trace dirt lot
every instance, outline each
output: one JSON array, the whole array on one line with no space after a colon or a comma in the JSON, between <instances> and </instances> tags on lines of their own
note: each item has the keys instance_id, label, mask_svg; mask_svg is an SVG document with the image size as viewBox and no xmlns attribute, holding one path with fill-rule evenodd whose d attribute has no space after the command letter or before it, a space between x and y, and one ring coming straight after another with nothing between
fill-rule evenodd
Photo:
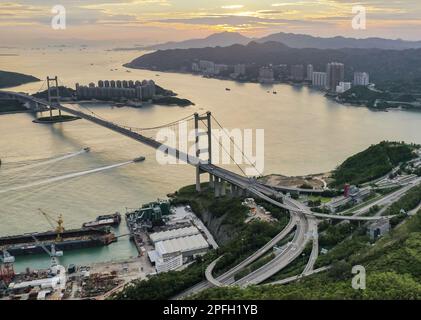
<instances>
[{"instance_id":1,"label":"dirt lot","mask_svg":"<svg viewBox=\"0 0 421 320\"><path fill-rule=\"evenodd\" d=\"M276 187L282 186L287 187L294 187L299 188L303 186L303 185L307 185L311 186L315 189L321 189L325 188L330 181L330 177L331 173L327 173L323 174L311 175L305 176L289 177L281 175L270 175L262 178L261 181L266 184Z\"/></svg>"}]
</instances>

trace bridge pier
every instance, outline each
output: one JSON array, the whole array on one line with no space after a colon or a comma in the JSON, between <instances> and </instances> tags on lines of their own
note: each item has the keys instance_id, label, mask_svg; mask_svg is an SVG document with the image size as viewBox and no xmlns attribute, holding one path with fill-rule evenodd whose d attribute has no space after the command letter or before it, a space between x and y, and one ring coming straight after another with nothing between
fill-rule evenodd
<instances>
[{"instance_id":1,"label":"bridge pier","mask_svg":"<svg viewBox=\"0 0 421 320\"><path fill-rule=\"evenodd\" d=\"M226 196L226 185L225 181L221 179L220 185L221 187L221 196L224 197Z\"/></svg>"},{"instance_id":2,"label":"bridge pier","mask_svg":"<svg viewBox=\"0 0 421 320\"><path fill-rule=\"evenodd\" d=\"M214 186L214 194L215 198L219 198L221 195L221 184L219 180L221 180L217 177L215 177Z\"/></svg>"},{"instance_id":3,"label":"bridge pier","mask_svg":"<svg viewBox=\"0 0 421 320\"><path fill-rule=\"evenodd\" d=\"M200 170L200 166L198 164L196 167L196 190L197 192L201 192L201 187L200 174L201 174Z\"/></svg>"}]
</instances>

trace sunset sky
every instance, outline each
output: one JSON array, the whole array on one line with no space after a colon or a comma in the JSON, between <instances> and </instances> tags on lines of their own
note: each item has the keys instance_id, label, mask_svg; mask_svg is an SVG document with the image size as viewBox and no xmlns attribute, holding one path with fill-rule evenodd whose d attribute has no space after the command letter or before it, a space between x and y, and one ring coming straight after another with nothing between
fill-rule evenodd
<instances>
[{"instance_id":1,"label":"sunset sky","mask_svg":"<svg viewBox=\"0 0 421 320\"><path fill-rule=\"evenodd\" d=\"M248 36L261 36L281 31L326 36L340 35L362 38L373 36L421 40L421 0L372 0L358 1L336 0L289 0L285 1L269 0L240 0L236 1L216 0L209 1L191 0L64 0L2 0L0 4L0 44L29 43L50 39L94 41L114 41L144 43L153 43L201 37L217 32L228 31L236 31ZM61 4L67 9L67 30L55 30L51 29L52 7ZM353 5L364 5L367 10L367 30L352 30L351 23Z\"/></svg>"}]
</instances>

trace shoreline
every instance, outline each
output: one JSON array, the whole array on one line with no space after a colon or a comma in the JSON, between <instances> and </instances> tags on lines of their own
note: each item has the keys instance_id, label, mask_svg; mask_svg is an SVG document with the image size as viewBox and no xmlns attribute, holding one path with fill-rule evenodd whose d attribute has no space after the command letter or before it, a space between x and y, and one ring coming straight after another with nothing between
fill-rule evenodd
<instances>
[{"instance_id":1,"label":"shoreline","mask_svg":"<svg viewBox=\"0 0 421 320\"><path fill-rule=\"evenodd\" d=\"M205 76L201 74L186 71L166 70L157 70L146 68L140 67L136 67L132 66L128 63L129 64L123 64L123 67L136 70L143 70L153 72L160 72L165 73L186 75L197 76L201 78L215 80L228 81L240 84L258 84L264 87L272 87L275 85L287 85L291 87L301 88L305 87L309 89L322 94L327 99L340 105L346 106L357 107L362 107L375 112L387 112L392 110L407 111L421 111L421 107L403 107L401 106L397 107L377 108L373 108L366 105L348 102L338 101L334 98L326 95L328 92L324 90L321 90L312 86L307 83L296 83L290 82L276 81L268 83L262 83L257 81L245 80L238 80L227 77L221 77Z\"/></svg>"}]
</instances>

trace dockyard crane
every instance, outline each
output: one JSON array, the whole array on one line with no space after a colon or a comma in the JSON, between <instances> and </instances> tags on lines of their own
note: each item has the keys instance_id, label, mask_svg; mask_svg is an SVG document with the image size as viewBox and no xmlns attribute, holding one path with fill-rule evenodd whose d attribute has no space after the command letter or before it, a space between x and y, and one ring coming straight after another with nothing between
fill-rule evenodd
<instances>
[{"instance_id":1,"label":"dockyard crane","mask_svg":"<svg viewBox=\"0 0 421 320\"><path fill-rule=\"evenodd\" d=\"M57 266L59 265L59 263L58 258L63 256L63 251L56 251L55 245L53 243L51 246L51 251L42 243L38 240L34 234L31 234L32 237L36 243L38 245L50 256L51 260L51 264L50 268L52 269Z\"/></svg>"},{"instance_id":2,"label":"dockyard crane","mask_svg":"<svg viewBox=\"0 0 421 320\"><path fill-rule=\"evenodd\" d=\"M61 236L65 230L63 224L65 223L61 214L59 215L58 219L56 219L52 217L44 211L42 209L38 209L40 212L45 218L50 225L54 228L56 233L57 233L57 237L56 241L59 242L63 241L62 240L62 236ZM53 225L55 224L52 222L54 222L58 225Z\"/></svg>"}]
</instances>

